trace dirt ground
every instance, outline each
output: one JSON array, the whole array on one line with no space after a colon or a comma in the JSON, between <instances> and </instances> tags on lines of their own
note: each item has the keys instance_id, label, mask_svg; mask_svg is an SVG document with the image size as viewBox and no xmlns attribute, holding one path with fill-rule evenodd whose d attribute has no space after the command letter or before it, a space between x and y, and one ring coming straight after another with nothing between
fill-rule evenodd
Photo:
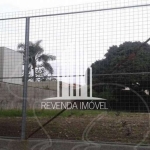
<instances>
[{"instance_id":1,"label":"dirt ground","mask_svg":"<svg viewBox=\"0 0 150 150\"><path fill-rule=\"evenodd\" d=\"M149 114L138 114L134 113L129 115L118 114L112 115L108 115L104 113L105 114L101 114L94 116L84 116L76 117L78 116L63 117L59 117L47 125L31 137L34 138L48 138L57 139L80 140L95 141L112 142L118 142L131 144L150 144L150 137L149 133L150 129L150 124L149 123L150 121ZM21 131L21 118L17 117L13 118L14 117L6 118L1 117L0 120L0 136L9 137L20 137ZM28 136L30 134L42 124L46 122L49 118L44 118L28 117L27 120L27 130L26 135Z\"/></svg>"}]
</instances>

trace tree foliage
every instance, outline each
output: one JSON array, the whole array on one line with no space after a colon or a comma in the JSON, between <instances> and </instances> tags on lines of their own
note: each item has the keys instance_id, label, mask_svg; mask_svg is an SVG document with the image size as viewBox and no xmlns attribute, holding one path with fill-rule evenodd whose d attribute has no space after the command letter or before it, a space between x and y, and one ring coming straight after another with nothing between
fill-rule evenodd
<instances>
[{"instance_id":1,"label":"tree foliage","mask_svg":"<svg viewBox=\"0 0 150 150\"><path fill-rule=\"evenodd\" d=\"M138 95L142 96L148 105L150 105L150 96L145 94L145 90L150 91L150 74L149 76L150 70L150 45L147 43L144 44L140 42L132 42L128 41L130 42L125 42L122 44L118 46L115 45L110 47L105 55L104 54L105 58L100 60L95 61L91 66L92 67L93 79L93 85L100 83L106 83L106 84L93 87L94 92L97 92L100 96L105 98L110 102L110 106L114 109L129 109L129 105L132 110L133 110L133 106L135 111L135 109L142 110L146 111L146 107L144 103ZM126 88L124 87L128 87L134 91L128 90L130 91L122 90ZM135 93L132 92L135 91ZM120 86L117 85L122 85Z\"/></svg>"},{"instance_id":2,"label":"tree foliage","mask_svg":"<svg viewBox=\"0 0 150 150\"><path fill-rule=\"evenodd\" d=\"M46 71L48 76L48 74L53 74L53 69L50 63L48 62L51 61L56 60L56 56L51 55L47 54L44 54L44 50L41 46L40 43L41 45L42 40L38 40L37 42L33 43L34 42L29 42L29 70L30 76L32 76L31 73L32 68L33 70L33 80L36 81L36 79L39 75L39 72L42 73L43 76L46 76ZM24 62L25 60L25 44L23 43L19 43L18 46L19 52L24 54Z\"/></svg>"},{"instance_id":3,"label":"tree foliage","mask_svg":"<svg viewBox=\"0 0 150 150\"><path fill-rule=\"evenodd\" d=\"M116 83L126 85L127 87L131 87L136 90L139 88L139 90L149 90L150 88L150 77L148 73L149 71L150 73L150 45L148 44L144 44L139 50L139 48L142 43L140 42L124 42L124 43L118 46L114 46L110 47L105 55L105 58L101 60L98 60L91 65L93 74L93 83L99 83L103 82L108 83ZM99 76L94 76L94 75L99 74Z\"/></svg>"}]
</instances>

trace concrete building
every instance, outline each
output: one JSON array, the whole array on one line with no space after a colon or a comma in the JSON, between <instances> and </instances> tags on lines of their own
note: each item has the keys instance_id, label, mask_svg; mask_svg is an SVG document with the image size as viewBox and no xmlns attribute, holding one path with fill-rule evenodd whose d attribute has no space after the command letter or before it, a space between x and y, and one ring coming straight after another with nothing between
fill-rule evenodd
<instances>
[{"instance_id":1,"label":"concrete building","mask_svg":"<svg viewBox=\"0 0 150 150\"><path fill-rule=\"evenodd\" d=\"M23 54L20 53L8 48L4 47L0 47L0 81L3 82L18 84L22 84L22 70L23 58ZM11 77L13 78L10 78Z\"/></svg>"}]
</instances>

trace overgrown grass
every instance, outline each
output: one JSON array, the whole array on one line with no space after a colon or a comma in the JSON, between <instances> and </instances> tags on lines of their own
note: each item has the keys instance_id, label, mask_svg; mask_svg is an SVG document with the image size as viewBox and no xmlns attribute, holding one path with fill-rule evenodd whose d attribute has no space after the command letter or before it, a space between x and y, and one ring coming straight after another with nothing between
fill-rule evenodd
<instances>
[{"instance_id":1,"label":"overgrown grass","mask_svg":"<svg viewBox=\"0 0 150 150\"><path fill-rule=\"evenodd\" d=\"M110 115L112 116L117 115L118 112L114 111L110 111L98 110L67 110L60 115L62 117L79 116L95 116L99 114L106 113L104 114ZM41 117L51 117L55 115L62 110L43 110L37 109L35 110L27 110L27 117L36 117L34 116ZM10 110L0 110L0 117L21 117L22 115L22 110L12 109ZM132 113L126 112L120 112L119 115L124 116L129 115Z\"/></svg>"},{"instance_id":2,"label":"overgrown grass","mask_svg":"<svg viewBox=\"0 0 150 150\"><path fill-rule=\"evenodd\" d=\"M99 110L67 110L60 115L60 116L64 117L75 116L92 115L97 115L101 113L103 111ZM32 117L36 116L41 117L51 117L55 115L62 110L40 110L36 109L38 110L27 110L27 117ZM20 110L12 109L10 110L0 110L0 117L21 117L22 115L22 111Z\"/></svg>"}]
</instances>

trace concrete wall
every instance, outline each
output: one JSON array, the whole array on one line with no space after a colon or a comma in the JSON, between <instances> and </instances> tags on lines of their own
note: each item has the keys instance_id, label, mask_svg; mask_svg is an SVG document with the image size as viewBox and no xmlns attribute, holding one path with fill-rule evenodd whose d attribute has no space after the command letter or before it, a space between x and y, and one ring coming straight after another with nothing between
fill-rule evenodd
<instances>
[{"instance_id":1,"label":"concrete wall","mask_svg":"<svg viewBox=\"0 0 150 150\"><path fill-rule=\"evenodd\" d=\"M12 84L8 83L0 82L0 109L22 109L22 104L23 96L22 98L23 92L23 87L22 85ZM39 88L29 87L28 88L28 93L27 108L31 109L36 108L41 108L41 103L42 99L50 97L56 97L57 93L55 90L48 90Z\"/></svg>"},{"instance_id":2,"label":"concrete wall","mask_svg":"<svg viewBox=\"0 0 150 150\"><path fill-rule=\"evenodd\" d=\"M56 92L57 88L57 81L43 81L41 82L28 82L28 86L42 88L46 89L55 90Z\"/></svg>"},{"instance_id":3,"label":"concrete wall","mask_svg":"<svg viewBox=\"0 0 150 150\"><path fill-rule=\"evenodd\" d=\"M40 82L28 82L28 86L32 87L43 88L44 89L57 91L57 81L44 81ZM64 96L65 97L69 96L69 84L67 83L61 82L60 80L59 85L59 96ZM75 89L74 85L73 88ZM63 88L62 86L63 84Z\"/></svg>"},{"instance_id":4,"label":"concrete wall","mask_svg":"<svg viewBox=\"0 0 150 150\"><path fill-rule=\"evenodd\" d=\"M4 82L19 84L22 84L22 68L23 58L23 54L17 52L8 48L4 47L0 47L0 75L1 78L5 78L0 80ZM21 78L6 79L6 77L19 77Z\"/></svg>"},{"instance_id":5,"label":"concrete wall","mask_svg":"<svg viewBox=\"0 0 150 150\"><path fill-rule=\"evenodd\" d=\"M0 49L0 81L3 81L2 76L3 78L3 62L4 58L3 60L4 55L3 57L4 53L4 50L1 46Z\"/></svg>"}]
</instances>

